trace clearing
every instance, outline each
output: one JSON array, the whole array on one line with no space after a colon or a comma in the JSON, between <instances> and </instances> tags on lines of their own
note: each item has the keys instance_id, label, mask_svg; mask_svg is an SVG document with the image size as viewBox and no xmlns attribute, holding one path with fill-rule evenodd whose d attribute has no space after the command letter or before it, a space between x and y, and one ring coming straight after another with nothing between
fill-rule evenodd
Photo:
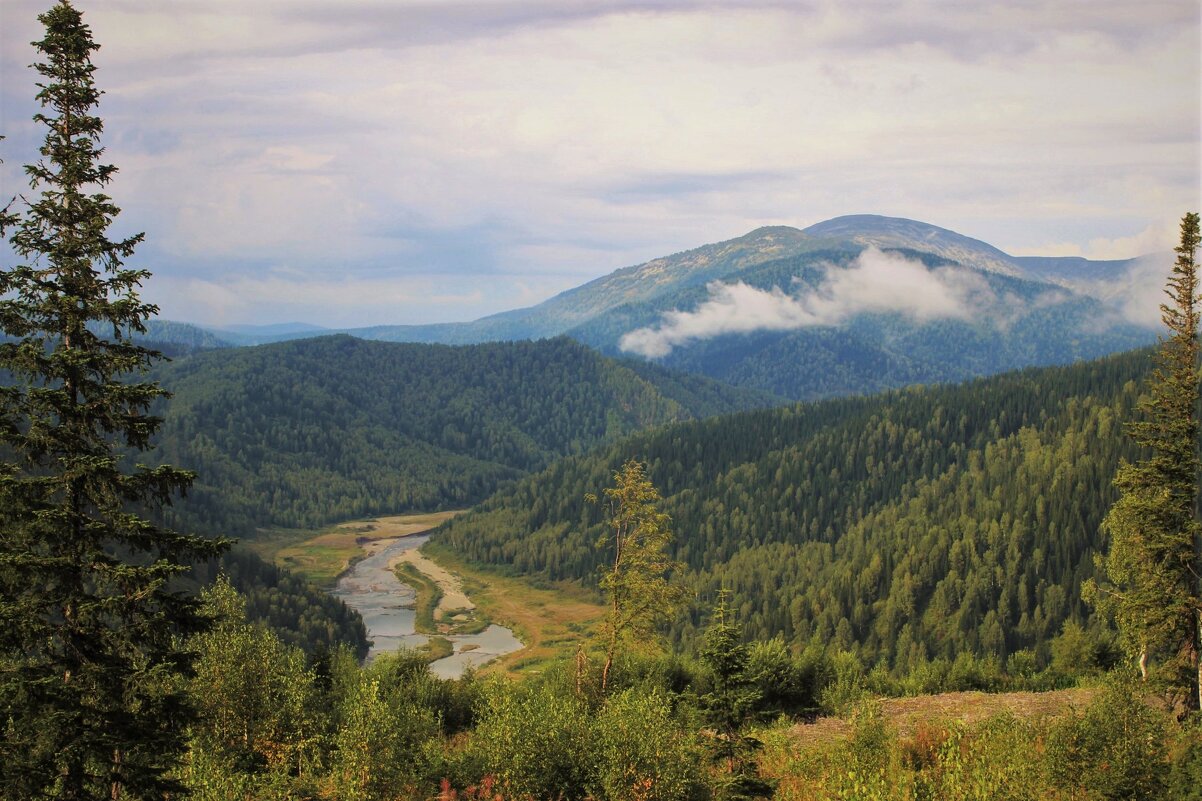
<instances>
[{"instance_id":1,"label":"clearing","mask_svg":"<svg viewBox=\"0 0 1202 801\"><path fill-rule=\"evenodd\" d=\"M919 724L974 724L1003 713L1008 713L1020 718L1054 717L1085 708L1098 692L1095 688L1084 687L1042 692L1011 692L1007 693L959 692L896 698L882 698L877 701L884 719L903 737L912 736ZM799 723L791 729L793 742L803 747L848 737L853 730L850 720L834 717L822 717L811 723Z\"/></svg>"},{"instance_id":2,"label":"clearing","mask_svg":"<svg viewBox=\"0 0 1202 801\"><path fill-rule=\"evenodd\" d=\"M535 672L554 662L573 658L579 644L587 641L606 613L606 608L597 602L594 596L575 584L559 583L546 587L537 587L523 580L468 564L456 554L434 543L427 543L422 550L425 557L461 579L465 593L487 619L509 628L525 644L524 648L490 663L484 670L513 674Z\"/></svg>"},{"instance_id":3,"label":"clearing","mask_svg":"<svg viewBox=\"0 0 1202 801\"><path fill-rule=\"evenodd\" d=\"M304 530L271 530L261 532L259 538L246 542L246 546L265 559L298 573L320 588L331 589L339 576L355 562L397 538L425 533L461 512L453 511L388 516L342 523L320 531Z\"/></svg>"}]
</instances>

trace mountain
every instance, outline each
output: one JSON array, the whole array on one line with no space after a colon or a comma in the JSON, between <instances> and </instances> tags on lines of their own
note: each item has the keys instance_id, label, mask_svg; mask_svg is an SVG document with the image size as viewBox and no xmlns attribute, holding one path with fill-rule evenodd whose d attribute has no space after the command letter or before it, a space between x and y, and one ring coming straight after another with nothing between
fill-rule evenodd
<instances>
[{"instance_id":1,"label":"mountain","mask_svg":"<svg viewBox=\"0 0 1202 801\"><path fill-rule=\"evenodd\" d=\"M594 546L604 526L601 511L585 503L585 496L611 486L613 473L629 458L646 462L675 532L674 555L688 566L684 579L704 600L726 586L737 600L737 614L750 640L779 636L796 649L811 644L856 650L868 665L883 661L906 672L931 657L953 658L962 651L1004 656L1022 649L1046 650L1066 620L1087 621L1079 587L1094 573L1093 556L1105 547L1098 523L1116 496L1111 483L1119 459L1137 455L1121 427L1130 417L1150 361L1147 350L1065 367L1030 369L953 386L920 388L757 411L660 428L552 464L443 526L434 539L471 560L541 577L595 584L604 557ZM674 638L691 639L695 614L675 623Z\"/></svg>"},{"instance_id":2,"label":"mountain","mask_svg":"<svg viewBox=\"0 0 1202 801\"><path fill-rule=\"evenodd\" d=\"M461 347L371 342L340 335L253 347L200 353L159 366L154 376L175 396L161 411L164 417L156 456L164 462L196 470L200 475L187 500L172 511L172 523L206 532L251 537L258 526L308 527L372 514L464 506L482 500L502 485L565 455L578 453L650 426L774 404L772 397L649 366L632 367L604 357L567 338Z\"/></svg>"},{"instance_id":3,"label":"mountain","mask_svg":"<svg viewBox=\"0 0 1202 801\"><path fill-rule=\"evenodd\" d=\"M931 254L966 266L1016 277L1025 277L1025 272L1011 256L988 244L930 224L902 218L894 218L875 215L848 215L813 225L802 231L807 237L853 243L864 246L870 245L882 249L903 249Z\"/></svg>"},{"instance_id":4,"label":"mountain","mask_svg":"<svg viewBox=\"0 0 1202 801\"><path fill-rule=\"evenodd\" d=\"M567 291L533 307L504 312L467 323L346 329L344 333L371 340L461 344L544 338L566 334L609 355L635 354L677 369L801 400L875 391L912 384L954 381L1028 366L1070 363L1151 343L1153 332L1124 318L1122 280L1139 261L1095 262L1082 259L1010 255L986 243L924 222L873 215L851 215L799 229L782 226L760 228L740 237L625 268ZM257 331L258 341L309 335L303 330Z\"/></svg>"},{"instance_id":5,"label":"mountain","mask_svg":"<svg viewBox=\"0 0 1202 801\"><path fill-rule=\"evenodd\" d=\"M302 338L309 338L335 333L330 329L302 322L257 325L249 324L205 328L215 336L239 346L249 346Z\"/></svg>"}]
</instances>

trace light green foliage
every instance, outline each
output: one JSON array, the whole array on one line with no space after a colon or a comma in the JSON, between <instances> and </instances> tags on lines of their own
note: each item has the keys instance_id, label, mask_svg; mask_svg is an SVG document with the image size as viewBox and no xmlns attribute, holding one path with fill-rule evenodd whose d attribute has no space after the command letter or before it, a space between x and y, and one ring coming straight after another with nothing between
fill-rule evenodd
<instances>
[{"instance_id":1,"label":"light green foliage","mask_svg":"<svg viewBox=\"0 0 1202 801\"><path fill-rule=\"evenodd\" d=\"M612 664L620 649L635 644L643 647L655 641L657 626L673 617L684 598L683 588L669 580L669 574L680 566L665 553L672 538L669 516L657 510L660 495L646 474L646 465L631 459L613 474L614 486L604 490L609 530L595 545L611 559L602 573L599 584L608 601L608 613L598 632L606 657L602 672L602 689L606 689Z\"/></svg>"},{"instance_id":2,"label":"light green foliage","mask_svg":"<svg viewBox=\"0 0 1202 801\"><path fill-rule=\"evenodd\" d=\"M479 765L481 775L492 775L505 798L562 798L568 801L584 798L595 774L596 743L591 714L571 693L556 691L553 686L541 683L521 688L497 681L486 689L471 742L472 755Z\"/></svg>"},{"instance_id":3,"label":"light green foliage","mask_svg":"<svg viewBox=\"0 0 1202 801\"><path fill-rule=\"evenodd\" d=\"M870 801L911 798L909 775L902 768L896 733L883 718L878 707L871 703L864 703L859 706L853 716L853 729L851 737L837 748L833 761L834 774L831 778L832 798L849 801Z\"/></svg>"},{"instance_id":4,"label":"light green foliage","mask_svg":"<svg viewBox=\"0 0 1202 801\"><path fill-rule=\"evenodd\" d=\"M1056 785L1093 799L1140 801L1163 798L1169 769L1168 744L1171 732L1169 721L1145 702L1139 684L1128 679L1115 679L1105 687L1102 693L1081 715L1071 717L1055 725L1048 735L1047 758Z\"/></svg>"},{"instance_id":5,"label":"light green foliage","mask_svg":"<svg viewBox=\"0 0 1202 801\"><path fill-rule=\"evenodd\" d=\"M236 775L244 775L246 785L284 784L291 775L303 779L314 772L322 734L316 715L317 696L313 673L307 669L303 652L285 645L264 626L246 623L243 599L223 579L204 593L205 611L217 621L211 630L193 638L190 644L199 654L189 688L201 714L192 731L187 775L202 797L220 798Z\"/></svg>"},{"instance_id":6,"label":"light green foliage","mask_svg":"<svg viewBox=\"0 0 1202 801\"><path fill-rule=\"evenodd\" d=\"M1045 775L1045 765L1037 749L1040 731L1036 725L1009 715L1000 715L974 727L970 734L963 725L952 725L947 737L938 748L938 768L918 778L918 796L947 801L1038 801L1047 797L1048 784Z\"/></svg>"},{"instance_id":7,"label":"light green foliage","mask_svg":"<svg viewBox=\"0 0 1202 801\"><path fill-rule=\"evenodd\" d=\"M680 801L701 797L704 791L700 746L695 734L683 731L672 717L669 700L662 692L628 689L607 698L596 718L596 734L597 772L595 797L618 801Z\"/></svg>"},{"instance_id":8,"label":"light green foliage","mask_svg":"<svg viewBox=\"0 0 1202 801\"><path fill-rule=\"evenodd\" d=\"M1050 644L1052 670L1067 676L1081 676L1095 674L1111 667L1117 662L1113 632L1088 631L1075 621L1065 621L1060 634Z\"/></svg>"},{"instance_id":9,"label":"light green foliage","mask_svg":"<svg viewBox=\"0 0 1202 801\"><path fill-rule=\"evenodd\" d=\"M863 665L855 654L845 651L837 651L831 655L827 666L829 678L820 691L819 699L820 705L825 713L833 715L847 714L867 696L866 679Z\"/></svg>"},{"instance_id":10,"label":"light green foliage","mask_svg":"<svg viewBox=\"0 0 1202 801\"><path fill-rule=\"evenodd\" d=\"M338 801L386 801L409 796L420 779L426 778L422 743L437 733L437 726L429 710L414 703L401 693L389 692L369 672L360 675L343 700L339 716L341 723L335 736L330 775L333 797Z\"/></svg>"}]
</instances>

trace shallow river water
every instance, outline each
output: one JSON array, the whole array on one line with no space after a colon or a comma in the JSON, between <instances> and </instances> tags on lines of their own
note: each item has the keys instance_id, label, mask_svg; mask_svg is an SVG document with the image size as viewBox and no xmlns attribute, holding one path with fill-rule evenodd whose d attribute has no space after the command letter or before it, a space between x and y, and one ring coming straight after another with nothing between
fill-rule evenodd
<instances>
[{"instance_id":1,"label":"shallow river water","mask_svg":"<svg viewBox=\"0 0 1202 801\"><path fill-rule=\"evenodd\" d=\"M368 661L380 653L395 651L403 647L416 647L425 644L430 637L415 632L414 590L399 580L387 565L399 552L420 547L429 537L422 535L401 538L356 564L338 580L333 594L358 611L364 619L369 637L374 643L368 655ZM429 667L434 674L446 678L459 676L470 665L479 665L503 655L519 650L522 644L509 629L493 624L477 635L442 635L454 645L455 651L451 656L434 661Z\"/></svg>"}]
</instances>

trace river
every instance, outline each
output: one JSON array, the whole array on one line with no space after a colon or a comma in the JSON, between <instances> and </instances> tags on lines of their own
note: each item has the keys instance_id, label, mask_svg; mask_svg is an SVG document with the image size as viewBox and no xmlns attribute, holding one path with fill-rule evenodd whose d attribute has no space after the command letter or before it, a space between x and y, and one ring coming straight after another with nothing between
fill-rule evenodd
<instances>
[{"instance_id":1,"label":"river","mask_svg":"<svg viewBox=\"0 0 1202 801\"><path fill-rule=\"evenodd\" d=\"M416 535L400 538L354 565L340 577L332 593L360 613L366 625L369 639L374 642L367 659L405 647L415 648L426 643L430 637L415 632L414 590L399 580L389 567L389 563L401 552L418 548L427 541L429 535ZM459 677L469 665L479 665L520 649L523 645L508 628L493 624L477 635L439 635L450 641L455 649L453 655L431 662L430 669L435 675L445 678Z\"/></svg>"}]
</instances>

